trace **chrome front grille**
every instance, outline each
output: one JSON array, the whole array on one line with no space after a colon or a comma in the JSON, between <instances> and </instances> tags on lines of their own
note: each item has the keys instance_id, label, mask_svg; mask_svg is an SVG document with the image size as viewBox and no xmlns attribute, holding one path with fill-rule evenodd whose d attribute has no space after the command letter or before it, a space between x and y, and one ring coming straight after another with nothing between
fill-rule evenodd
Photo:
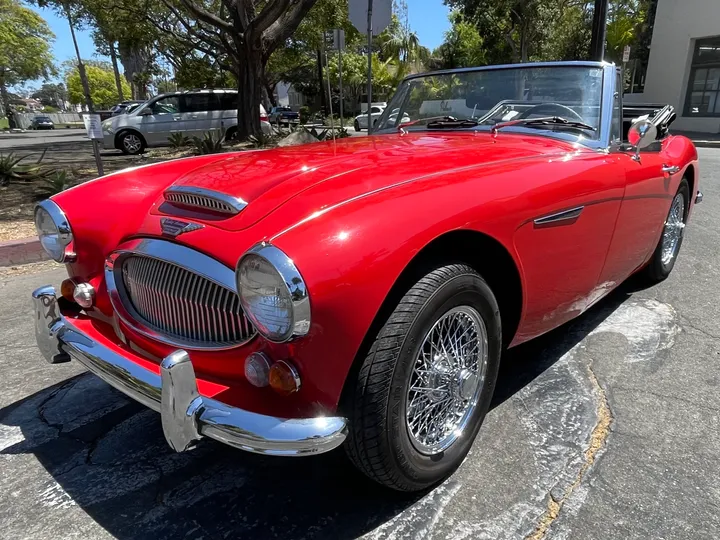
<instances>
[{"instance_id":1,"label":"chrome front grille","mask_svg":"<svg viewBox=\"0 0 720 540\"><path fill-rule=\"evenodd\" d=\"M202 347L228 347L246 342L255 335L255 329L243 313L237 293L179 265L144 255L131 254L121 260L121 272L124 294L122 300L131 313L140 318L143 324L181 344L185 343Z\"/></svg>"},{"instance_id":2,"label":"chrome front grille","mask_svg":"<svg viewBox=\"0 0 720 540\"><path fill-rule=\"evenodd\" d=\"M187 186L173 186L164 192L164 199L168 202L172 204L190 208L215 212L233 215L238 214L247 204L240 199L221 193L206 189Z\"/></svg>"}]
</instances>

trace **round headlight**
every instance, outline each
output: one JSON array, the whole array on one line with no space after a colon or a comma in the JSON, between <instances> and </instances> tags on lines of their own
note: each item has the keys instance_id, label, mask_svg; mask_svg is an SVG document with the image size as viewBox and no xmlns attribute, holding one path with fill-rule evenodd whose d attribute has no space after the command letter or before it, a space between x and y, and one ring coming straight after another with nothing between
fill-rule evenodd
<instances>
[{"instance_id":1,"label":"round headlight","mask_svg":"<svg viewBox=\"0 0 720 540\"><path fill-rule=\"evenodd\" d=\"M282 342L308 333L310 326L310 310L309 297L303 280L294 264L280 249L268 244L260 244L249 251L240 259L236 271L236 279L238 291L244 312L262 335L271 341Z\"/></svg>"},{"instance_id":2,"label":"round headlight","mask_svg":"<svg viewBox=\"0 0 720 540\"><path fill-rule=\"evenodd\" d=\"M35 211L35 224L38 236L42 246L51 258L58 262L70 262L74 259L75 255L72 249L73 235L68 221L63 212L56 203L48 199L38 204Z\"/></svg>"}]
</instances>

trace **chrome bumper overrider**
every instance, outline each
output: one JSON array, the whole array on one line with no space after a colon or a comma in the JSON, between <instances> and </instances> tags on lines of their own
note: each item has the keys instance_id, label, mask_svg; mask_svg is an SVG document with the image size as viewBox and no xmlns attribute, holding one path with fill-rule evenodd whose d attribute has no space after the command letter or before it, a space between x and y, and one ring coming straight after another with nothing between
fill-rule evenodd
<instances>
[{"instance_id":1,"label":"chrome bumper overrider","mask_svg":"<svg viewBox=\"0 0 720 540\"><path fill-rule=\"evenodd\" d=\"M283 455L305 455L326 452L340 445L346 437L346 419L341 417L321 417L305 419L284 419L254 413L199 395L194 369L186 352L179 349L162 360L159 374L152 372L120 354L97 342L65 320L60 312L54 287L46 286L33 291L37 343L44 357L50 364L68 362L72 357L109 384L137 401L156 411L161 413L163 430L167 441L174 450L179 452L190 448L195 441L205 436L244 450L262 454Z\"/></svg>"}]
</instances>

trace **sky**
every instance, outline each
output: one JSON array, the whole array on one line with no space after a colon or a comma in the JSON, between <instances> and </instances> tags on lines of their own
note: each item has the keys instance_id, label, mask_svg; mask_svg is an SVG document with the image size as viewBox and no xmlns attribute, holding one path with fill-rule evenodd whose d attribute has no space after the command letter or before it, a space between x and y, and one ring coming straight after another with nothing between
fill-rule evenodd
<instances>
[{"instance_id":1,"label":"sky","mask_svg":"<svg viewBox=\"0 0 720 540\"><path fill-rule=\"evenodd\" d=\"M408 12L411 29L417 32L421 44L432 50L441 44L443 40L443 33L449 29L448 8L443 4L443 0L406 0L408 7ZM51 9L31 7L45 19L56 37L52 50L58 66L68 59L76 58L68 25L66 19L57 16ZM78 30L76 34L81 55L85 58L109 60L107 58L96 55L95 48L89 30ZM42 81L34 81L29 86L39 86Z\"/></svg>"}]
</instances>

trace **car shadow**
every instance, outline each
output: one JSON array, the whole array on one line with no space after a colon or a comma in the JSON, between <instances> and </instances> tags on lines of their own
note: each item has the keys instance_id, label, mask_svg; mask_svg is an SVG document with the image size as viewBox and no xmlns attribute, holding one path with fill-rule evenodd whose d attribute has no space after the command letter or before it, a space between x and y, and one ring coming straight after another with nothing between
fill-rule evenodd
<instances>
[{"instance_id":1,"label":"car shadow","mask_svg":"<svg viewBox=\"0 0 720 540\"><path fill-rule=\"evenodd\" d=\"M82 374L35 394L0 410L0 425L21 430L23 437L0 451L4 458L33 454L51 478L42 474L34 481L33 494L37 493L37 483L48 483L39 503L63 507L77 506L113 536L122 539L167 539L187 536L213 538L355 538L386 523L419 500L424 494L403 494L384 489L354 470L341 449L319 456L294 459L261 456L245 453L212 441L203 441L193 450L179 454L172 452L165 442L158 415L127 398L90 374ZM575 321L505 353L492 407L498 407L558 361L630 297L626 289L616 291ZM38 514L37 520L49 519L46 514Z\"/></svg>"}]
</instances>

